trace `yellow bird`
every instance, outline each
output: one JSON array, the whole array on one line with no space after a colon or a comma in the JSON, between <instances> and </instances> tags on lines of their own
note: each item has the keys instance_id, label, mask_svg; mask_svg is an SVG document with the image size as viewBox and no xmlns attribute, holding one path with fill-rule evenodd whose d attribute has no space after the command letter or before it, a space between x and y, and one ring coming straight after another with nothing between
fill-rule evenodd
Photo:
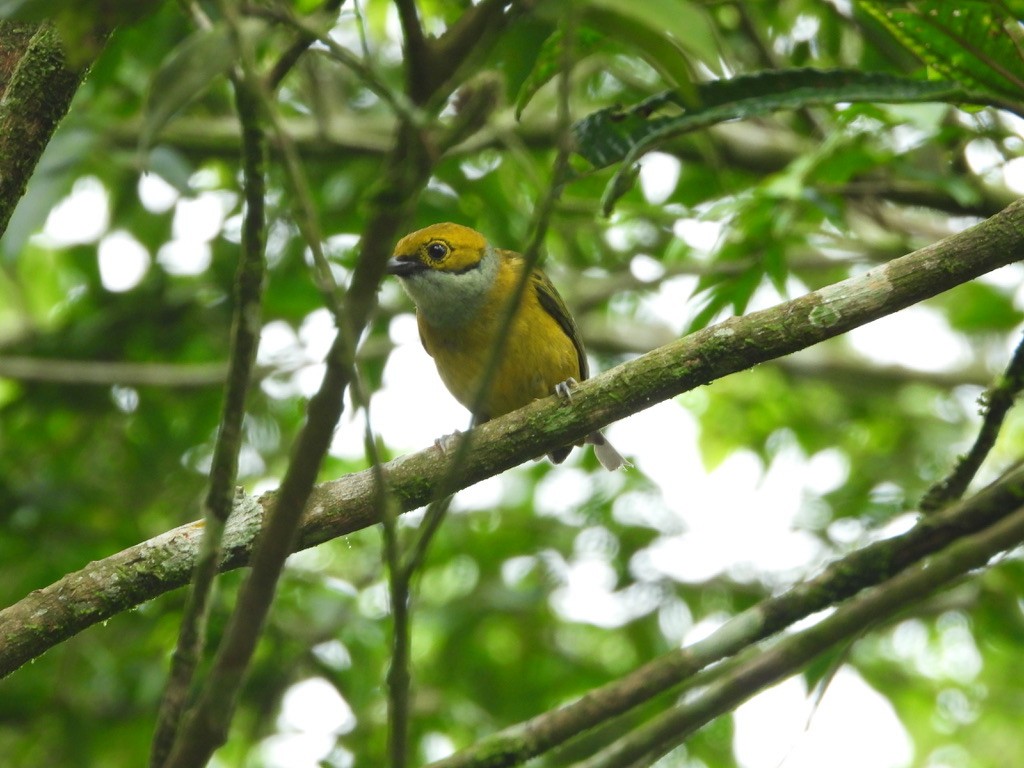
<instances>
[{"instance_id":1,"label":"yellow bird","mask_svg":"<svg viewBox=\"0 0 1024 768\"><path fill-rule=\"evenodd\" d=\"M509 299L517 285L526 263L520 254L492 247L479 232L456 223L437 223L401 238L386 269L398 278L416 306L419 331L424 348L432 356L442 381L458 401L471 410ZM554 392L566 398L572 385L589 377L588 364L577 325L550 280L540 269L534 268L510 326L505 348L475 417L479 423L512 411ZM594 445L597 458L607 470L616 470L626 462L600 432L594 431L584 441ZM565 446L548 454L555 464L564 460L573 446Z\"/></svg>"}]
</instances>

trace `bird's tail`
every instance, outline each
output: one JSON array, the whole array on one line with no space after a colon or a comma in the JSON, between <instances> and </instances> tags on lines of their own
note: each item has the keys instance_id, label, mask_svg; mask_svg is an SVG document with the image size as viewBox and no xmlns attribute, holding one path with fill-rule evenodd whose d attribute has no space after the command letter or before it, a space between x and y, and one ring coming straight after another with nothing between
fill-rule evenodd
<instances>
[{"instance_id":1,"label":"bird's tail","mask_svg":"<svg viewBox=\"0 0 1024 768\"><path fill-rule=\"evenodd\" d=\"M585 442L592 444L594 448L595 455L602 466L609 471L614 471L624 466L632 466L611 444L600 432L594 432L587 436Z\"/></svg>"}]
</instances>

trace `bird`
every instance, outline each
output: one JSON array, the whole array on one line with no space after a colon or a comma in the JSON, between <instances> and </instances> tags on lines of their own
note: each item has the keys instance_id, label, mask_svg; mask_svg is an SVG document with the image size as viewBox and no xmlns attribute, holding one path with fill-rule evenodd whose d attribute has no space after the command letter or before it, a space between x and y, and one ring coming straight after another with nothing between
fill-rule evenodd
<instances>
[{"instance_id":1,"label":"bird","mask_svg":"<svg viewBox=\"0 0 1024 768\"><path fill-rule=\"evenodd\" d=\"M475 229L447 221L427 226L399 239L386 271L398 278L415 306L421 343L435 363L440 378L452 395L473 414L476 424L500 416L553 393L571 401L571 388L589 376L589 368L579 329L550 279L540 268L531 268L523 297L512 318L502 354L498 360L487 393L477 395L511 297L527 265L522 254L494 247ZM600 464L611 472L628 463L598 430L576 445L592 444ZM547 456L556 464L563 462L574 446L570 445L552 450Z\"/></svg>"}]
</instances>

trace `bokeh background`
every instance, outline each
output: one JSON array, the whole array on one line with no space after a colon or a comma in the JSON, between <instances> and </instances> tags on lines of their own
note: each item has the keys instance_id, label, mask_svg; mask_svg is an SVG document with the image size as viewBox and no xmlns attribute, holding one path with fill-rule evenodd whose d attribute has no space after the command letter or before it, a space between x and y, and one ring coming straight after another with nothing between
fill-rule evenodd
<instances>
[{"instance_id":1,"label":"bokeh background","mask_svg":"<svg viewBox=\"0 0 1024 768\"><path fill-rule=\"evenodd\" d=\"M417 581L413 633L414 761L425 762L582 694L665 651L706 635L734 614L814 573L836 556L911 526L920 497L969 445L977 426L978 397L1002 370L1019 338L1022 316L1021 269L1017 264L811 350L740 373L635 415L606 431L634 468L607 475L587 449L564 464L530 463L460 493ZM238 131L227 81L195 60L172 65L195 32L178 5L166 3L117 30L94 62L0 244L0 606L89 563L197 517L218 420L240 229ZM946 104L838 103L720 124L676 139L641 160L638 181L604 218L599 201L612 172L581 169L555 204L543 262L580 322L594 370L604 370L718 319L801 295L938 240L998 211L1024 189L1022 121L1005 111L960 109ZM1024 752L1019 650L1024 634L1024 570L1014 554L711 723L658 765L692 768L849 765L985 768ZM390 624L380 531L372 528L292 556L218 766L383 765ZM569 90L574 119L616 104L633 104L672 85L664 63L644 48L653 33L669 41L697 80L805 66L921 74L923 63L861 6L813 1L629 3L583 2ZM6 766L143 765L184 597L178 590L91 628L0 682L0 753ZM497 73L506 95L478 132L439 159L407 230L445 219L470 224L502 248L522 249L549 181L556 140L557 84L537 75L554 62L560 6L542 4L514 15L470 73ZM333 322L316 287L279 164L270 164L268 270L258 385L249 400L239 481L254 494L276 487L332 337ZM344 283L359 256L366 201L391 143L395 115L361 78L314 45L282 83L276 108L301 157L334 273ZM419 344L410 303L389 279L360 350L360 370L374 392L369 421L390 457L417 450L469 420L444 390ZM343 4L330 35L369 64L388 88L401 89L403 52L395 7L384 0ZM363 413L347 409L321 476L328 480L364 468ZM989 479L1020 451L1023 421L1013 413L983 473ZM289 41L289 29L254 20L258 62L272 62ZM465 12L464 2L419 2L424 28L438 34ZM216 643L241 575L223 575L210 633ZM180 106L168 77L189 69L206 84ZM106 364L166 365L157 383L133 381ZM64 361L88 362L98 384L58 381ZM567 765L583 754L569 747L542 764Z\"/></svg>"}]
</instances>

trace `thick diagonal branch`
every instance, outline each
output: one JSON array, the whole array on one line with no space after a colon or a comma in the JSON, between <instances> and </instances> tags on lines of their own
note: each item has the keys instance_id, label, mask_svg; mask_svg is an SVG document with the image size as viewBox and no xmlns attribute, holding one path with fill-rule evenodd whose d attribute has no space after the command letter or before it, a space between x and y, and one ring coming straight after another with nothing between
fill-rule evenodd
<instances>
[{"instance_id":1,"label":"thick diagonal branch","mask_svg":"<svg viewBox=\"0 0 1024 768\"><path fill-rule=\"evenodd\" d=\"M868 272L777 306L711 326L587 381L575 390L571 408L550 397L475 429L474 450L463 463L457 487L468 486L668 398L765 361L802 349L938 294L1024 256L1024 201L1015 203L986 222ZM194 563L197 526L191 523L74 572L0 612L0 675L5 675L72 634L187 582ZM369 470L316 486L310 498L294 545L299 550L377 523L374 487ZM433 448L389 462L385 470L403 510L418 508L436 496L448 470L447 459L439 449ZM224 569L247 563L258 522L241 520L225 540ZM265 509L274 506L277 494L269 493L258 501Z\"/></svg>"}]
</instances>

